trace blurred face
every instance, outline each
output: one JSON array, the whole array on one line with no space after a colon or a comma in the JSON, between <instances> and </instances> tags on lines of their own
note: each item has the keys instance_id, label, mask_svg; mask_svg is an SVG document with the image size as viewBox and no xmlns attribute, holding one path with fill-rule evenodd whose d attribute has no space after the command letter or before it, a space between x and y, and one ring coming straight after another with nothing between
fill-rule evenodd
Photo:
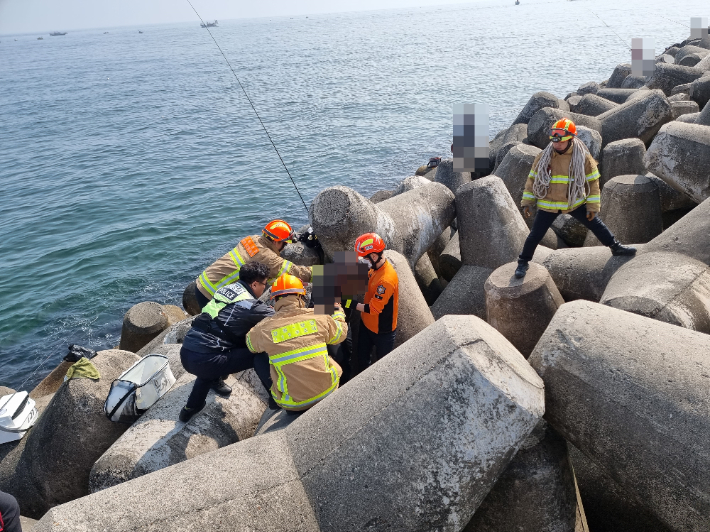
<instances>
[{"instance_id":1,"label":"blurred face","mask_svg":"<svg viewBox=\"0 0 710 532\"><path fill-rule=\"evenodd\" d=\"M258 280L251 283L250 287L257 298L262 296L266 288L267 284L266 278L262 280Z\"/></svg>"}]
</instances>

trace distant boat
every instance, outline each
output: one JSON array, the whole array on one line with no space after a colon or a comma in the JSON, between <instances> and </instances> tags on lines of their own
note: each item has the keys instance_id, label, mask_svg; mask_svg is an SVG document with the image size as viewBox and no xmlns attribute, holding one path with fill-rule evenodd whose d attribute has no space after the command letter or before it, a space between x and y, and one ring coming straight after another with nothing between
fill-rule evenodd
<instances>
[{"instance_id":1,"label":"distant boat","mask_svg":"<svg viewBox=\"0 0 710 532\"><path fill-rule=\"evenodd\" d=\"M43 40L43 37L38 37L37 40Z\"/></svg>"},{"instance_id":2,"label":"distant boat","mask_svg":"<svg viewBox=\"0 0 710 532\"><path fill-rule=\"evenodd\" d=\"M48 35L53 36L62 36L67 34L67 32L52 32Z\"/></svg>"},{"instance_id":3,"label":"distant boat","mask_svg":"<svg viewBox=\"0 0 710 532\"><path fill-rule=\"evenodd\" d=\"M107 31L105 31L104 34L109 34L109 32Z\"/></svg>"},{"instance_id":4,"label":"distant boat","mask_svg":"<svg viewBox=\"0 0 710 532\"><path fill-rule=\"evenodd\" d=\"M143 32L139 30L139 34L142 34Z\"/></svg>"},{"instance_id":5,"label":"distant boat","mask_svg":"<svg viewBox=\"0 0 710 532\"><path fill-rule=\"evenodd\" d=\"M201 27L203 28L216 27L218 26L218 21L216 20L213 21L215 22L211 22L201 23Z\"/></svg>"},{"instance_id":6,"label":"distant boat","mask_svg":"<svg viewBox=\"0 0 710 532\"><path fill-rule=\"evenodd\" d=\"M518 0L516 0L515 5L520 5L520 1Z\"/></svg>"}]
</instances>

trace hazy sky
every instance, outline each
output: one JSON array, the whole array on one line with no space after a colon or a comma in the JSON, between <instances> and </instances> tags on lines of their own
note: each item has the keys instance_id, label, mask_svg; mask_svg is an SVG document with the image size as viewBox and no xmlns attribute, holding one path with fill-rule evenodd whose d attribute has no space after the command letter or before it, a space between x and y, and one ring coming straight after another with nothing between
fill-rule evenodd
<instances>
[{"instance_id":1,"label":"hazy sky","mask_svg":"<svg viewBox=\"0 0 710 532\"><path fill-rule=\"evenodd\" d=\"M95 28L195 21L195 15L186 0L0 0L0 34ZM204 19L223 19L301 15L330 12L357 11L461 3L470 3L471 0L271 0L260 1L249 0L191 0Z\"/></svg>"}]
</instances>

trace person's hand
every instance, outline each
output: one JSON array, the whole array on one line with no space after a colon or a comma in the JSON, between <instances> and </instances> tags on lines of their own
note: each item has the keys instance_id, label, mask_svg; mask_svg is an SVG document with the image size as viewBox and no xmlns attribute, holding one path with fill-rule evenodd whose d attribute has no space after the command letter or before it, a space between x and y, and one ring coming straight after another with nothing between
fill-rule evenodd
<instances>
[{"instance_id":1,"label":"person's hand","mask_svg":"<svg viewBox=\"0 0 710 532\"><path fill-rule=\"evenodd\" d=\"M590 221L592 221L595 217L597 213L593 211L588 211L587 214L587 219Z\"/></svg>"},{"instance_id":2,"label":"person's hand","mask_svg":"<svg viewBox=\"0 0 710 532\"><path fill-rule=\"evenodd\" d=\"M530 206L524 206L523 209L524 214L525 218L527 218L531 217L532 213L532 210Z\"/></svg>"},{"instance_id":3,"label":"person's hand","mask_svg":"<svg viewBox=\"0 0 710 532\"><path fill-rule=\"evenodd\" d=\"M336 310L342 310L342 307L340 302L335 302L335 304L334 305Z\"/></svg>"}]
</instances>

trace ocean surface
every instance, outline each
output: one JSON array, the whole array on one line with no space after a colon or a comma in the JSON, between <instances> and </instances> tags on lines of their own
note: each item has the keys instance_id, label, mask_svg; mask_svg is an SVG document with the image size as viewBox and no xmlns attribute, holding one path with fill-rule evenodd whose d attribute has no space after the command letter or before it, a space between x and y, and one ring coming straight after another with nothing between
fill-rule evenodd
<instances>
[{"instance_id":1,"label":"ocean surface","mask_svg":"<svg viewBox=\"0 0 710 532\"><path fill-rule=\"evenodd\" d=\"M281 216L297 227L307 222L306 212L241 90L207 31L195 23L71 31L61 38L38 33L0 37L0 385L30 389L62 359L70 342L99 349L118 345L123 315L135 303L148 300L179 305L184 287L244 235L257 233L267 220ZM308 204L322 188L342 183L368 196L410 175L431 156L449 156L453 103L488 103L492 135L510 124L533 93L544 89L562 97L585 82L606 80L617 63L629 62L631 37L655 37L657 52L688 37L690 16L708 16L708 0L669 3L658 0L523 1L519 7L509 0L473 4L281 18L221 21L212 31L260 113Z\"/></svg>"}]
</instances>

